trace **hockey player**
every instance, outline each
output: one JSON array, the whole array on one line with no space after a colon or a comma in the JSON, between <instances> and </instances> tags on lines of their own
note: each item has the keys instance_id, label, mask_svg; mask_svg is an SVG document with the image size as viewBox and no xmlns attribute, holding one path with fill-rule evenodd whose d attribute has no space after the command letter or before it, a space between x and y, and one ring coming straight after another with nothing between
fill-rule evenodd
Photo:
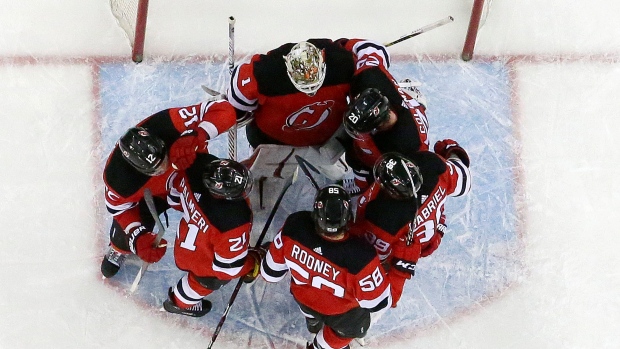
<instances>
[{"instance_id":1,"label":"hockey player","mask_svg":"<svg viewBox=\"0 0 620 349\"><path fill-rule=\"evenodd\" d=\"M141 259L150 263L159 261L165 252L165 239L158 248L151 246L155 240L153 230L155 223L144 201L144 190L148 188L152 193L158 213L164 212L167 208L165 182L174 169L185 169L192 163L197 153L206 151L208 141L230 128L235 123L235 111L227 101L211 101L186 107L166 109L152 115L130 129L120 138L108 158L103 173L106 206L113 219L110 231L110 246L101 264L101 271L104 277L112 277L117 273L127 254L132 253L137 254Z\"/></svg>"},{"instance_id":2,"label":"hockey player","mask_svg":"<svg viewBox=\"0 0 620 349\"><path fill-rule=\"evenodd\" d=\"M386 153L378 160L373 169L375 181L358 199L354 231L363 234L375 248L383 263L392 266L388 273L392 287L393 304L394 308L400 298L405 281L415 275L415 265L420 257L427 257L437 249L446 229L444 211L445 202L448 196L456 197L464 195L470 191L471 183L469 168L469 158L465 150L452 140L446 139L436 143L434 149L436 153L426 151L418 152L406 157L398 153Z\"/></svg>"},{"instance_id":3,"label":"hockey player","mask_svg":"<svg viewBox=\"0 0 620 349\"><path fill-rule=\"evenodd\" d=\"M371 41L356 39L341 39L335 42L328 39L311 39L297 43L287 43L265 54L257 54L251 57L249 62L241 64L235 68L227 94L227 98L236 109L240 126L246 124L247 139L254 149L261 144L279 144L302 147L307 146L321 146L331 138L342 124L342 115L347 109L347 97L349 96L351 80L355 72L369 66L382 65L386 70L389 65L389 56L385 47Z\"/></svg>"},{"instance_id":4,"label":"hockey player","mask_svg":"<svg viewBox=\"0 0 620 349\"><path fill-rule=\"evenodd\" d=\"M426 108L400 87L388 72L377 68L372 68L360 73L357 77L351 92L363 85L369 85L376 86L363 89L357 96L344 116L343 123L346 131L353 139L353 146L347 149L346 161L352 167L355 181L355 185L349 182L346 187L353 195L368 187L372 180L372 175L370 171L380 155L388 152L411 153L421 150L429 150L428 129L428 122L425 112Z\"/></svg>"},{"instance_id":5,"label":"hockey player","mask_svg":"<svg viewBox=\"0 0 620 349\"><path fill-rule=\"evenodd\" d=\"M347 348L352 339L364 337L370 325L370 313L388 310L391 304L390 287L374 248L362 239L349 235L348 228L351 217L351 208L350 197L342 187L337 185L330 185L320 189L315 198L313 211L302 211L291 214L286 220L280 231L275 237L261 265L261 274L267 282L281 281L289 270L291 274L290 290L305 317L308 330L316 335L312 343L307 344L310 349L326 349Z\"/></svg>"},{"instance_id":6,"label":"hockey player","mask_svg":"<svg viewBox=\"0 0 620 349\"><path fill-rule=\"evenodd\" d=\"M248 247L252 222L252 214L247 197L253 183L250 172L241 164L231 160L221 159L209 154L199 154L193 165L186 170L173 173L168 183L170 187L168 201L172 207L183 213L176 236L174 247L174 256L177 267L187 272L169 292L169 297L163 304L164 309L172 313L195 317L201 317L208 313L212 303L204 298L232 280L247 275L247 281L251 281L258 275L261 258L257 250L249 251Z\"/></svg>"}]
</instances>

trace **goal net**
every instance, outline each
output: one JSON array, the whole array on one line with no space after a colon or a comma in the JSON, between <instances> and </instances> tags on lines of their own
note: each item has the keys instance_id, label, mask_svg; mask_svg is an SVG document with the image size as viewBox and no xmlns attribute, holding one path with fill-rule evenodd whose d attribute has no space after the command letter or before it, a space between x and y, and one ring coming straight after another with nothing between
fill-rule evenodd
<instances>
[{"instance_id":1,"label":"goal net","mask_svg":"<svg viewBox=\"0 0 620 349\"><path fill-rule=\"evenodd\" d=\"M149 0L110 0L110 4L111 10L119 25L125 32L130 42L132 49L132 60L135 62L141 62L143 58L144 44L148 6Z\"/></svg>"}]
</instances>

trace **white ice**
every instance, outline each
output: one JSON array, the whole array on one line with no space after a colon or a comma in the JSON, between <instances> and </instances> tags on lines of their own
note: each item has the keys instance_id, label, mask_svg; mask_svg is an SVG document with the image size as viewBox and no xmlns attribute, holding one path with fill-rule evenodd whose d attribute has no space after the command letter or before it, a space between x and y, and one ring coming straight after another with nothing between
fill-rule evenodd
<instances>
[{"instance_id":1,"label":"white ice","mask_svg":"<svg viewBox=\"0 0 620 349\"><path fill-rule=\"evenodd\" d=\"M620 348L620 275L616 268L620 263L620 235L614 221L620 209L620 154L613 139L620 130L620 97L620 21L616 20L620 5L609 0L573 1L494 1L479 35L475 59L511 61L515 83L512 108L519 144L518 179L525 199L520 216L523 266L527 269L520 281L501 293L454 318L448 318L410 336L407 343L391 343L389 348ZM129 44L111 14L107 1L83 0L43 1L39 0L0 1L0 217L4 220L0 253L0 348L205 348L209 338L183 320L176 320L117 292L100 280L99 267L105 231L101 232L101 170L99 161L102 149L92 149L100 138L91 57L117 59L129 57ZM175 1L151 1L147 31L146 62L156 56L177 57L227 54L227 16L236 16L236 46L239 54L261 52L285 43L313 37L365 37L387 42L450 14L456 22L390 48L391 54L427 57L459 57L471 9L472 0L364 1L217 1L179 0ZM222 342L222 348L238 348L244 345Z\"/></svg>"}]
</instances>

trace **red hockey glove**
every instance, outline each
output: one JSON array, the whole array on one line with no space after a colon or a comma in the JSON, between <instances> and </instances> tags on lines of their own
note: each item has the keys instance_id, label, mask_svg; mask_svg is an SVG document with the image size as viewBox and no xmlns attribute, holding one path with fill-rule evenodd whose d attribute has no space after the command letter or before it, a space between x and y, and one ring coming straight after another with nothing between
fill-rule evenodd
<instances>
[{"instance_id":1,"label":"red hockey glove","mask_svg":"<svg viewBox=\"0 0 620 349\"><path fill-rule=\"evenodd\" d=\"M197 150L204 147L208 138L206 132L200 128L197 130L193 130L184 132L179 139L174 142L170 148L169 154L171 163L174 169L179 170L184 170L191 166L195 159Z\"/></svg>"},{"instance_id":2,"label":"red hockey glove","mask_svg":"<svg viewBox=\"0 0 620 349\"><path fill-rule=\"evenodd\" d=\"M257 278L260 273L260 267L263 260L268 250L270 242L268 242L258 247L248 247L248 257L246 261L246 265L250 262L252 270L251 268L246 274L243 279L244 283L251 283Z\"/></svg>"},{"instance_id":3,"label":"red hockey glove","mask_svg":"<svg viewBox=\"0 0 620 349\"><path fill-rule=\"evenodd\" d=\"M143 233L137 236L134 243L135 248L135 252L140 258L146 262L150 263L154 263L159 261L164 255L166 251L167 242L165 239L161 239L158 245L154 246L156 234L149 232Z\"/></svg>"},{"instance_id":4,"label":"red hockey glove","mask_svg":"<svg viewBox=\"0 0 620 349\"><path fill-rule=\"evenodd\" d=\"M419 242L415 241L411 245L407 246L405 241L400 240L392 245L392 255L391 262L392 268L403 273L406 273L412 276L415 274L415 267L417 262L420 257L421 251L421 246Z\"/></svg>"},{"instance_id":5,"label":"red hockey glove","mask_svg":"<svg viewBox=\"0 0 620 349\"><path fill-rule=\"evenodd\" d=\"M403 290L405 282L411 275L406 273L401 273L392 269L388 274L388 276L391 288L392 304L391 308L395 308L402 295Z\"/></svg>"},{"instance_id":6,"label":"red hockey glove","mask_svg":"<svg viewBox=\"0 0 620 349\"><path fill-rule=\"evenodd\" d=\"M426 257L432 254L439 246L441 242L442 238L444 234L447 229L445 222L445 215L442 214L441 216L434 235L422 248L421 253L421 257Z\"/></svg>"},{"instance_id":7,"label":"red hockey glove","mask_svg":"<svg viewBox=\"0 0 620 349\"><path fill-rule=\"evenodd\" d=\"M470 164L470 160L468 155L466 151L455 141L451 139L447 139L440 141L436 142L434 146L434 152L439 155L447 159L452 155L457 156L468 168Z\"/></svg>"}]
</instances>

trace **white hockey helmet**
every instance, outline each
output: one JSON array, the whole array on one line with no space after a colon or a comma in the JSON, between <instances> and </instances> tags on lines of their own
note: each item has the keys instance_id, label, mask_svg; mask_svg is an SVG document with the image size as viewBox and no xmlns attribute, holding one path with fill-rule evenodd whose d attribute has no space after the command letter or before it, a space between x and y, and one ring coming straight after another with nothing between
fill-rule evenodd
<instances>
[{"instance_id":1,"label":"white hockey helmet","mask_svg":"<svg viewBox=\"0 0 620 349\"><path fill-rule=\"evenodd\" d=\"M315 94L322 85L326 75L326 66L324 60L324 53L311 43L303 41L293 46L291 50L284 58L287 69L287 73L294 86L300 91L311 96Z\"/></svg>"}]
</instances>

